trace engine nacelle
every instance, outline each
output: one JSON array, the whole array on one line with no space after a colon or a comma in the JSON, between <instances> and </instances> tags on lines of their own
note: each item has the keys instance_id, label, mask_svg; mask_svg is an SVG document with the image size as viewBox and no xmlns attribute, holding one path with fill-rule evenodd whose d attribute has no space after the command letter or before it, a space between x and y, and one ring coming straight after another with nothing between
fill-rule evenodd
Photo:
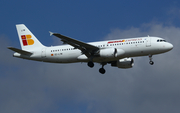
<instances>
[{"instance_id":1,"label":"engine nacelle","mask_svg":"<svg viewBox=\"0 0 180 113\"><path fill-rule=\"evenodd\" d=\"M118 57L124 54L125 52L125 51L121 49L111 48L107 48L105 49L101 49L99 52L100 57L109 58Z\"/></svg>"},{"instance_id":2,"label":"engine nacelle","mask_svg":"<svg viewBox=\"0 0 180 113\"><path fill-rule=\"evenodd\" d=\"M116 61L111 63L111 67L112 66L120 68L124 68L124 69L128 68L132 68L134 65L134 60L131 58L123 58L125 59L120 59Z\"/></svg>"}]
</instances>

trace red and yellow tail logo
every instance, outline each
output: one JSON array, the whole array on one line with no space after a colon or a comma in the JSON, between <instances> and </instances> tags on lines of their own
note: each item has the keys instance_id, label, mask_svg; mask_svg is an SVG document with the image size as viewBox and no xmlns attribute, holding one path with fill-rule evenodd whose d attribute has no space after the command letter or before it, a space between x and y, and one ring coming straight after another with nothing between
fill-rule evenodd
<instances>
[{"instance_id":1,"label":"red and yellow tail logo","mask_svg":"<svg viewBox=\"0 0 180 113\"><path fill-rule=\"evenodd\" d=\"M32 45L34 44L34 40L30 38L32 38L32 36L30 35L21 35L23 45L25 46Z\"/></svg>"}]
</instances>

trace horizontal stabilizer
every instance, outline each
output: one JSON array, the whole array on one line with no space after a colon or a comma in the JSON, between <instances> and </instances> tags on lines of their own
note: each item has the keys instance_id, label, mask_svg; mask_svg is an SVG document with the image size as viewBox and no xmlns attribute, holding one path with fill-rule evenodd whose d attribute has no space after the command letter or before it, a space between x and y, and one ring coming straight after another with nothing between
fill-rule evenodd
<instances>
[{"instance_id":1,"label":"horizontal stabilizer","mask_svg":"<svg viewBox=\"0 0 180 113\"><path fill-rule=\"evenodd\" d=\"M9 47L7 48L18 53L26 55L32 55L33 53L19 49L13 47Z\"/></svg>"}]
</instances>

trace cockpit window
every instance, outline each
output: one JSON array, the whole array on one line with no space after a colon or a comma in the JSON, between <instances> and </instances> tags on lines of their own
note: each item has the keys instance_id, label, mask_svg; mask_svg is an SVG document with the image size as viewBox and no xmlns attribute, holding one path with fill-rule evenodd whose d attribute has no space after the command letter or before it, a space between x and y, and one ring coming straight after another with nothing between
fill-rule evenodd
<instances>
[{"instance_id":1,"label":"cockpit window","mask_svg":"<svg viewBox=\"0 0 180 113\"><path fill-rule=\"evenodd\" d=\"M166 40L160 39L158 39L157 42L166 42Z\"/></svg>"}]
</instances>

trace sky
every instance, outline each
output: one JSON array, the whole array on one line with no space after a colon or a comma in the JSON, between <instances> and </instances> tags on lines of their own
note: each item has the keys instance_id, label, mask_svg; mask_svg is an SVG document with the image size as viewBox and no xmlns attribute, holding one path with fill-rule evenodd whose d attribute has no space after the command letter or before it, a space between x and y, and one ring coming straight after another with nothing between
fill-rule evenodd
<instances>
[{"instance_id":1,"label":"sky","mask_svg":"<svg viewBox=\"0 0 180 113\"><path fill-rule=\"evenodd\" d=\"M56 0L52 1L48 0L44 1L30 0L0 0L0 49L1 53L0 58L0 113L7 113L73 113L115 113L119 112L126 113L170 113L180 113L180 78L179 74L180 66L179 53L180 31L180 1L176 0L153 0L149 1L139 0L93 0L89 1L77 0ZM130 38L150 35L162 37L175 46L170 52L153 56L154 66L149 65L149 59L147 56L134 58L135 64L133 68L129 69L121 69L113 67L109 65L105 65L106 74L102 75L98 71L101 66L96 63L94 68L89 68L86 63L62 64L53 64L20 59L12 57L13 51L6 49L10 46L20 48L20 45L15 25L18 24L25 24L40 41L45 46L57 45L62 44L60 40L55 37L49 35L49 31L55 32L86 42L115 39Z\"/></svg>"}]
</instances>

